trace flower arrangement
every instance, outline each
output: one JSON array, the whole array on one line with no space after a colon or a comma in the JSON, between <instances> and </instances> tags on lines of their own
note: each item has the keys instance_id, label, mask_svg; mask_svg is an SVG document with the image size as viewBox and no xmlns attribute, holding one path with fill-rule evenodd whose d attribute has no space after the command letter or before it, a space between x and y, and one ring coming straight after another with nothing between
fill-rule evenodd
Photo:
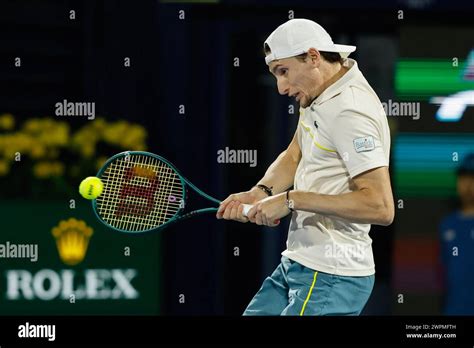
<instances>
[{"instance_id":1,"label":"flower arrangement","mask_svg":"<svg viewBox=\"0 0 474 348\"><path fill-rule=\"evenodd\" d=\"M97 118L72 132L69 122L62 120L57 120L51 117L41 118L32 118L25 121L16 129L16 121L14 116L10 114L2 114L0 118L0 190L2 198L46 198L51 198L70 197L77 188L78 183L86 176L94 175L103 164L107 158L118 152L128 150L146 150L146 144L147 132L143 126L122 120L114 121L108 121L103 118Z\"/></svg>"}]
</instances>

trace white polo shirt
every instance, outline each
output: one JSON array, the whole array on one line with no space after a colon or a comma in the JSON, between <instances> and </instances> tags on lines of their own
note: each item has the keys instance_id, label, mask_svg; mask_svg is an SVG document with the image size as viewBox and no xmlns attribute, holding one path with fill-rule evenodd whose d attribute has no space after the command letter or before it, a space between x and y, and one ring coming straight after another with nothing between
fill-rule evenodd
<instances>
[{"instance_id":1,"label":"white polo shirt","mask_svg":"<svg viewBox=\"0 0 474 348\"><path fill-rule=\"evenodd\" d=\"M297 131L297 137L302 156L295 175L294 186L296 190L309 191L323 194L336 195L350 192L355 189L352 178L371 169L389 165L390 145L390 134L386 115L379 99L358 68L356 61L348 59L350 69L338 80L319 95L308 108L300 109L300 118ZM353 223L347 220L303 211L295 211L292 216L287 241L287 249L281 254L311 269L336 275L353 276L367 276L376 273L371 245L372 241L369 236L370 224Z\"/></svg>"}]
</instances>

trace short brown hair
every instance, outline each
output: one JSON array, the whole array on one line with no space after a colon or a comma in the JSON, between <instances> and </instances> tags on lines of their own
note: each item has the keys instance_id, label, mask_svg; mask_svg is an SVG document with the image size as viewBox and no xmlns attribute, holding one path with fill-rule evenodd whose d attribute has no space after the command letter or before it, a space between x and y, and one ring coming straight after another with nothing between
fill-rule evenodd
<instances>
[{"instance_id":1,"label":"short brown hair","mask_svg":"<svg viewBox=\"0 0 474 348\"><path fill-rule=\"evenodd\" d=\"M333 52L319 51L324 60L332 64L335 63L340 62L338 63L343 64L344 61L340 54L336 52ZM294 57L299 60L304 61L308 55L308 53L304 53Z\"/></svg>"}]
</instances>

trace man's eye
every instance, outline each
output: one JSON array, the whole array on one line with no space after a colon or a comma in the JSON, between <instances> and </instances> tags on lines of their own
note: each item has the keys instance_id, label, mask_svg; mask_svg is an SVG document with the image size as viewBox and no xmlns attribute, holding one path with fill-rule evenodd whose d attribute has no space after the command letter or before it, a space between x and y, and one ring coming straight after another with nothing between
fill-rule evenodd
<instances>
[{"instance_id":1,"label":"man's eye","mask_svg":"<svg viewBox=\"0 0 474 348\"><path fill-rule=\"evenodd\" d=\"M280 69L280 75L282 75L286 74L288 70L286 69Z\"/></svg>"}]
</instances>

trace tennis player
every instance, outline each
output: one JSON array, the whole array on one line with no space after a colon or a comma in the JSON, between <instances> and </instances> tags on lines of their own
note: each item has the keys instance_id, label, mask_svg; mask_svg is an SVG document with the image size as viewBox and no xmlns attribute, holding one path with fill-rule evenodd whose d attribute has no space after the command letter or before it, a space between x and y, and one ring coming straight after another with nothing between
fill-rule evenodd
<instances>
[{"instance_id":1,"label":"tennis player","mask_svg":"<svg viewBox=\"0 0 474 348\"><path fill-rule=\"evenodd\" d=\"M317 23L304 19L292 19L277 28L264 42L265 60L271 73L275 76L279 93L296 99L300 106L299 123L292 141L267 170L263 178L248 191L230 195L222 202L216 217L243 222L250 221L259 225L275 226L281 218L291 214L286 250L282 254L281 262L271 276L265 279L262 286L245 310L244 315L359 315L373 290L375 269L369 233L371 224L390 225L394 218L394 206L389 174L390 132L382 104L358 68L356 61L347 57L357 47L334 44L329 34ZM253 208L244 217L242 203L253 204Z\"/></svg>"}]
</instances>

